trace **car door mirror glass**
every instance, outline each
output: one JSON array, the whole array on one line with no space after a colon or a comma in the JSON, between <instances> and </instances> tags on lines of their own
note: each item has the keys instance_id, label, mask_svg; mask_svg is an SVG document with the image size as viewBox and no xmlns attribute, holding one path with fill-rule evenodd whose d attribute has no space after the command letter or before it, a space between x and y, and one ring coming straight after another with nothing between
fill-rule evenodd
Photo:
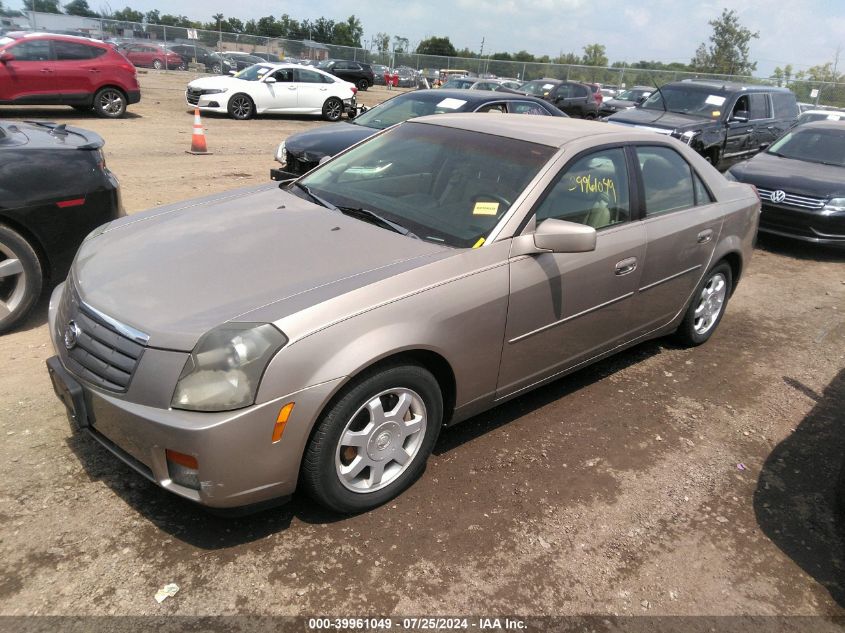
<instances>
[{"instance_id":1,"label":"car door mirror glass","mask_svg":"<svg viewBox=\"0 0 845 633\"><path fill-rule=\"evenodd\" d=\"M596 229L591 226L551 218L540 222L534 234L534 243L538 250L559 253L566 253L587 252L595 250L597 237Z\"/></svg>"}]
</instances>

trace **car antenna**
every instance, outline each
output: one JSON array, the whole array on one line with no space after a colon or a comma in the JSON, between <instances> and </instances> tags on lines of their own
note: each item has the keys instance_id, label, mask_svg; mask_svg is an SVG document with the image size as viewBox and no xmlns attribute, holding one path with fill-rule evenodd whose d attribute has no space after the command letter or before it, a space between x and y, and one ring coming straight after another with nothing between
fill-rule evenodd
<instances>
[{"instance_id":1,"label":"car antenna","mask_svg":"<svg viewBox=\"0 0 845 633\"><path fill-rule=\"evenodd\" d=\"M665 102L665 98L663 94L654 77L650 78L660 96L661 96L661 103L663 107L664 112L668 113L668 109Z\"/></svg>"}]
</instances>

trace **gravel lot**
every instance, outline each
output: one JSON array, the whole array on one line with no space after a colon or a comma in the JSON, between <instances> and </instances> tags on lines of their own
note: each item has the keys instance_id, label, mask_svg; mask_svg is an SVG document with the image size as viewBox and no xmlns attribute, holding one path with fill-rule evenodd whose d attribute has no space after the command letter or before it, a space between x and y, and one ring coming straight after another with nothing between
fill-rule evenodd
<instances>
[{"instance_id":1,"label":"gravel lot","mask_svg":"<svg viewBox=\"0 0 845 633\"><path fill-rule=\"evenodd\" d=\"M0 561L0 615L211 614L508 614L845 615L845 530L833 511L835 482L845 459L845 253L765 238L761 242L716 335L700 349L680 349L668 341L649 342L444 432L423 477L398 500L366 515L349 518L328 515L301 498L282 508L239 519L215 517L154 487L85 438L72 436L62 407L52 393L43 361L52 354L46 330L46 300L20 330L0 338ZM247 122L204 116L211 156L188 156L192 119L181 94L189 73L141 74L143 99L124 121L102 121L65 108L29 110L0 109L2 118L46 118L94 129L106 139L107 162L120 180L127 212L267 180L275 145L290 133L325 124L313 118L261 118ZM170 581L180 585L180 593L158 605L152 595ZM363 93L363 103L374 104L390 95L383 87Z\"/></svg>"}]
</instances>

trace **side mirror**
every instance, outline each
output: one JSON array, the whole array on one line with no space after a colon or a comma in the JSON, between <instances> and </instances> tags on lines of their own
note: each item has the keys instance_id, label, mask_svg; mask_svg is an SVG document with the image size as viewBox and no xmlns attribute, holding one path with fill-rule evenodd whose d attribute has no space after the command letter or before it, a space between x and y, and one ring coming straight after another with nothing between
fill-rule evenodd
<instances>
[{"instance_id":1,"label":"side mirror","mask_svg":"<svg viewBox=\"0 0 845 633\"><path fill-rule=\"evenodd\" d=\"M277 81L274 76L269 76L263 80L265 82L263 83L272 84L277 83Z\"/></svg>"},{"instance_id":2,"label":"side mirror","mask_svg":"<svg viewBox=\"0 0 845 633\"><path fill-rule=\"evenodd\" d=\"M228 74L233 76L237 74L238 71L233 69L228 71Z\"/></svg>"},{"instance_id":3,"label":"side mirror","mask_svg":"<svg viewBox=\"0 0 845 633\"><path fill-rule=\"evenodd\" d=\"M744 123L749 120L749 115L748 111L741 110L739 111L735 111L731 117L730 121L735 122L739 122Z\"/></svg>"},{"instance_id":4,"label":"side mirror","mask_svg":"<svg viewBox=\"0 0 845 633\"><path fill-rule=\"evenodd\" d=\"M595 228L586 225L551 218L541 222L533 235L535 247L541 251L548 251L558 253L564 253L587 252L595 250L597 237Z\"/></svg>"},{"instance_id":5,"label":"side mirror","mask_svg":"<svg viewBox=\"0 0 845 633\"><path fill-rule=\"evenodd\" d=\"M14 56L11 52L7 51L3 51L0 55L0 63L5 63L11 61L12 61L16 58Z\"/></svg>"}]
</instances>

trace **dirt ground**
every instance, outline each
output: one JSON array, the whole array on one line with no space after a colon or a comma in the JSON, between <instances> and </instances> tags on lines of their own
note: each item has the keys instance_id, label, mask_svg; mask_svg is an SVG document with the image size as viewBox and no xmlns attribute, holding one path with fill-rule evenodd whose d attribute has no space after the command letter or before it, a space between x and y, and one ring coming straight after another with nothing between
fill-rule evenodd
<instances>
[{"instance_id":1,"label":"dirt ground","mask_svg":"<svg viewBox=\"0 0 845 633\"><path fill-rule=\"evenodd\" d=\"M835 482L845 459L845 253L763 238L715 336L701 348L686 350L666 341L650 342L529 394L443 433L423 477L398 500L367 514L350 518L328 515L301 497L284 507L237 519L215 517L153 486L84 437L72 436L63 408L52 393L43 361L50 356L44 299L26 326L0 338L0 614L6 615L421 614L796 615L845 616L845 531L834 513ZM120 180L128 212L266 180L276 145L290 133L325 124L316 119L274 117L238 122L221 117L203 117L212 156L188 156L192 119L182 95L188 73L143 73L143 99L124 121L103 121L62 108L30 110L0 109L2 118L46 118L94 129L105 138L108 164ZM181 587L177 595L158 605L152 595L171 581ZM361 96L370 105L390 95L377 86Z\"/></svg>"}]
</instances>

